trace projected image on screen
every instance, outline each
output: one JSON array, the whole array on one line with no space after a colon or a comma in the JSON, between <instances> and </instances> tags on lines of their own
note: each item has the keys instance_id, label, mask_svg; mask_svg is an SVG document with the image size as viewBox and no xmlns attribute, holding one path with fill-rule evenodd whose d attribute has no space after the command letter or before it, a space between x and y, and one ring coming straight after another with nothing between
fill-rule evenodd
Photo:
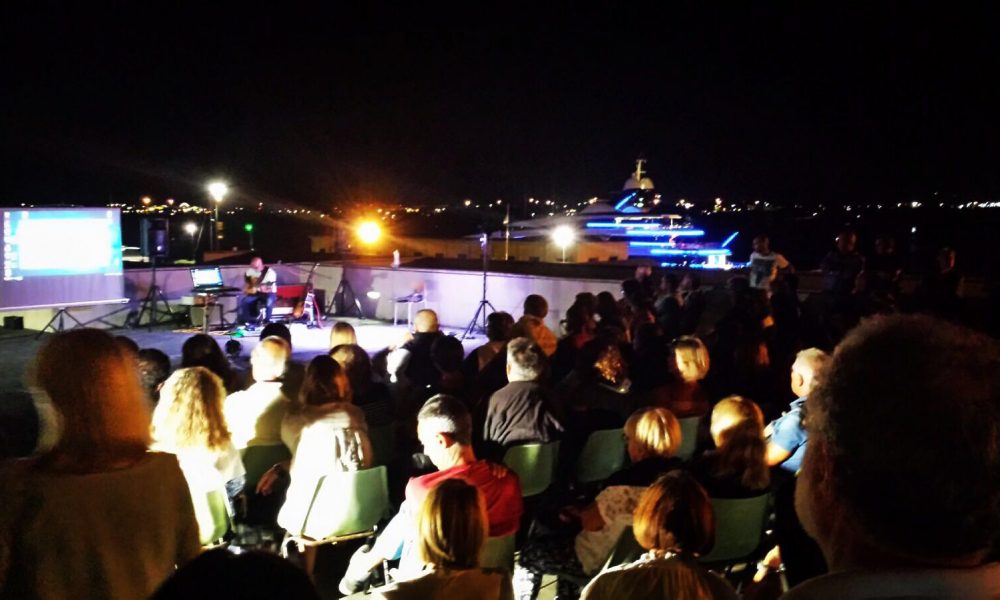
<instances>
[{"instance_id":1,"label":"projected image on screen","mask_svg":"<svg viewBox=\"0 0 1000 600\"><path fill-rule=\"evenodd\" d=\"M17 307L67 306L121 301L123 296L122 252L120 215L117 209L95 208L67 208L63 209L0 209L2 217L3 278L0 284L0 307L8 308Z\"/></svg>"}]
</instances>

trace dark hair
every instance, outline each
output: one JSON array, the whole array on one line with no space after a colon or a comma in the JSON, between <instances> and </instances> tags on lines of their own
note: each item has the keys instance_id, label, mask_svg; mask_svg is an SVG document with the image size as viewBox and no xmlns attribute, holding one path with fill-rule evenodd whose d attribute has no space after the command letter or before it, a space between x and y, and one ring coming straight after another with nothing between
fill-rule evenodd
<instances>
[{"instance_id":1,"label":"dark hair","mask_svg":"<svg viewBox=\"0 0 1000 600\"><path fill-rule=\"evenodd\" d=\"M175 572L155 591L149 600L173 600L212 599L230 597L251 600L319 600L320 597L306 573L277 555L260 551L252 551L236 554L224 548L218 548L202 553Z\"/></svg>"},{"instance_id":2,"label":"dark hair","mask_svg":"<svg viewBox=\"0 0 1000 600\"><path fill-rule=\"evenodd\" d=\"M208 369L220 377L227 387L231 384L232 374L228 361L214 338L206 334L195 334L186 340L182 347L181 368L201 366Z\"/></svg>"},{"instance_id":3,"label":"dark hair","mask_svg":"<svg viewBox=\"0 0 1000 600\"><path fill-rule=\"evenodd\" d=\"M444 394L437 394L426 401L420 410L417 416L418 421L433 421L439 432L450 434L461 445L471 445L472 433L471 415L465 405L455 397Z\"/></svg>"},{"instance_id":4,"label":"dark hair","mask_svg":"<svg viewBox=\"0 0 1000 600\"><path fill-rule=\"evenodd\" d=\"M260 331L260 339L264 339L273 336L279 337L288 343L290 349L292 346L292 337L290 331L287 326L281 323L269 323Z\"/></svg>"},{"instance_id":5,"label":"dark hair","mask_svg":"<svg viewBox=\"0 0 1000 600\"><path fill-rule=\"evenodd\" d=\"M338 362L345 372L353 390L361 390L370 384L372 379L372 366L370 357L361 346L354 344L342 344L334 347L328 355Z\"/></svg>"},{"instance_id":6,"label":"dark hair","mask_svg":"<svg viewBox=\"0 0 1000 600\"><path fill-rule=\"evenodd\" d=\"M157 348L145 348L138 351L138 368L142 385L149 398L155 402L159 400L159 387L169 376L171 372L171 362L169 356Z\"/></svg>"},{"instance_id":7,"label":"dark hair","mask_svg":"<svg viewBox=\"0 0 1000 600\"><path fill-rule=\"evenodd\" d=\"M849 333L838 346L808 399L810 437L820 438L828 449L832 494L847 507L859 528L869 533L880 546L908 555L930 559L957 557L988 549L1000 533L1000 344L980 333L927 316L893 316L870 318Z\"/></svg>"},{"instance_id":8,"label":"dark hair","mask_svg":"<svg viewBox=\"0 0 1000 600\"><path fill-rule=\"evenodd\" d=\"M307 367L304 379L299 394L299 402L304 405L319 405L334 402L349 401L349 398L342 398L335 380L343 371L340 365L334 359L327 355L320 355L313 358Z\"/></svg>"},{"instance_id":9,"label":"dark hair","mask_svg":"<svg viewBox=\"0 0 1000 600\"><path fill-rule=\"evenodd\" d=\"M489 314L487 318L486 331L486 336L489 341L508 341L511 336L511 331L515 322L512 316L506 312L501 311Z\"/></svg>"},{"instance_id":10,"label":"dark hair","mask_svg":"<svg viewBox=\"0 0 1000 600\"><path fill-rule=\"evenodd\" d=\"M234 339L229 339L231 340L227 341L224 347L226 354L232 356L239 356L242 351L242 345L239 341Z\"/></svg>"},{"instance_id":11,"label":"dark hair","mask_svg":"<svg viewBox=\"0 0 1000 600\"><path fill-rule=\"evenodd\" d=\"M714 545L715 531L714 515L708 495L691 474L683 470L674 470L662 476L643 492L639 499L634 515L634 534L639 544L645 549L671 550L675 549L686 554L707 552Z\"/></svg>"},{"instance_id":12,"label":"dark hair","mask_svg":"<svg viewBox=\"0 0 1000 600\"><path fill-rule=\"evenodd\" d=\"M136 357L140 349L139 344L130 338L123 335L114 335L114 341L122 350L126 351L129 356Z\"/></svg>"},{"instance_id":13,"label":"dark hair","mask_svg":"<svg viewBox=\"0 0 1000 600\"><path fill-rule=\"evenodd\" d=\"M535 294L530 294L525 299L523 305L523 310L524 314L534 316L540 318L544 318L548 312L548 302L543 296Z\"/></svg>"},{"instance_id":14,"label":"dark hair","mask_svg":"<svg viewBox=\"0 0 1000 600\"><path fill-rule=\"evenodd\" d=\"M430 351L432 362L439 371L443 373L452 373L460 370L464 356L464 348L461 342L456 337L442 335L433 341Z\"/></svg>"},{"instance_id":15,"label":"dark hair","mask_svg":"<svg viewBox=\"0 0 1000 600\"><path fill-rule=\"evenodd\" d=\"M595 314L597 311L597 296L591 292L580 292L575 297L574 304L583 306L585 309L589 310L591 314Z\"/></svg>"},{"instance_id":16,"label":"dark hair","mask_svg":"<svg viewBox=\"0 0 1000 600\"><path fill-rule=\"evenodd\" d=\"M577 303L572 305L566 312L565 328L567 335L576 335L583 331L586 324L593 315L586 306Z\"/></svg>"}]
</instances>

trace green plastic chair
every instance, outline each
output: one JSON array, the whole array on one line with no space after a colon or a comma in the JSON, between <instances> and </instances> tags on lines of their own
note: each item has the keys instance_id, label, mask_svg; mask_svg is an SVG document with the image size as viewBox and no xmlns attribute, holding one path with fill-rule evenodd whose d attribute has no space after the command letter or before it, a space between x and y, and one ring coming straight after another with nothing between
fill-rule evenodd
<instances>
[{"instance_id":1,"label":"green plastic chair","mask_svg":"<svg viewBox=\"0 0 1000 600\"><path fill-rule=\"evenodd\" d=\"M385 466L377 466L369 469L329 474L320 478L302 527L303 538L318 543L334 543L345 540L370 535L378 523L388 515L390 508L387 481L387 471Z\"/></svg>"},{"instance_id":2,"label":"green plastic chair","mask_svg":"<svg viewBox=\"0 0 1000 600\"><path fill-rule=\"evenodd\" d=\"M640 558L646 551L635 539L633 528L630 526L623 531L610 555L602 568L602 572L615 567L632 563Z\"/></svg>"},{"instance_id":3,"label":"green plastic chair","mask_svg":"<svg viewBox=\"0 0 1000 600\"><path fill-rule=\"evenodd\" d=\"M199 526L199 533L201 546L210 546L218 543L225 538L231 529L232 525L225 492L221 491L212 491L204 495L193 497L193 502L196 520Z\"/></svg>"},{"instance_id":4,"label":"green plastic chair","mask_svg":"<svg viewBox=\"0 0 1000 600\"><path fill-rule=\"evenodd\" d=\"M711 499L715 518L715 541L712 551L698 559L703 563L738 564L749 560L762 542L770 504L770 494L763 494L755 497L743 499L725 499L715 498Z\"/></svg>"},{"instance_id":5,"label":"green plastic chair","mask_svg":"<svg viewBox=\"0 0 1000 600\"><path fill-rule=\"evenodd\" d=\"M292 458L291 451L283 444L276 445L250 446L241 451L243 464L246 472L244 490L254 490L262 475L278 463L287 461Z\"/></svg>"},{"instance_id":6,"label":"green plastic chair","mask_svg":"<svg viewBox=\"0 0 1000 600\"><path fill-rule=\"evenodd\" d=\"M582 484L593 483L603 481L622 468L625 462L626 446L623 430L619 429L598 430L591 433L583 448L576 465L576 481Z\"/></svg>"},{"instance_id":7,"label":"green plastic chair","mask_svg":"<svg viewBox=\"0 0 1000 600\"><path fill-rule=\"evenodd\" d=\"M511 534L503 537L490 537L486 539L480 554L480 566L484 568L504 569L513 574L515 551L515 534Z\"/></svg>"},{"instance_id":8,"label":"green plastic chair","mask_svg":"<svg viewBox=\"0 0 1000 600\"><path fill-rule=\"evenodd\" d=\"M368 433L373 449L375 465L388 465L396 456L395 422L389 424L377 427L370 427Z\"/></svg>"},{"instance_id":9,"label":"green plastic chair","mask_svg":"<svg viewBox=\"0 0 1000 600\"><path fill-rule=\"evenodd\" d=\"M540 494L548 489L552 482L558 458L560 443L556 442L526 444L509 448L504 455L503 463L517 474L520 480L522 497L530 497Z\"/></svg>"},{"instance_id":10,"label":"green plastic chair","mask_svg":"<svg viewBox=\"0 0 1000 600\"><path fill-rule=\"evenodd\" d=\"M676 455L683 461L689 461L693 456L696 449L698 433L701 421L701 417L688 417L686 418L678 419L681 427L681 444Z\"/></svg>"}]
</instances>

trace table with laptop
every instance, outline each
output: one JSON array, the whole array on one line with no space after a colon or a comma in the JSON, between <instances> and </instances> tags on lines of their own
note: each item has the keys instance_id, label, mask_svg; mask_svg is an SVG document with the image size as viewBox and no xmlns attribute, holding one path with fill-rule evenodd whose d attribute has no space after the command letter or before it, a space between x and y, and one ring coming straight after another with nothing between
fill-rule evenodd
<instances>
[{"instance_id":1,"label":"table with laptop","mask_svg":"<svg viewBox=\"0 0 1000 600\"><path fill-rule=\"evenodd\" d=\"M243 291L239 288L225 285L220 267L214 267L196 267L190 269L193 286L191 292L196 298L200 299L200 303L203 307L202 331L207 334L210 330L210 321L209 314L214 307L218 307L219 315L219 327L223 329L229 329L234 323L227 321L225 317L225 310L223 306L218 300L224 297L238 297Z\"/></svg>"}]
</instances>

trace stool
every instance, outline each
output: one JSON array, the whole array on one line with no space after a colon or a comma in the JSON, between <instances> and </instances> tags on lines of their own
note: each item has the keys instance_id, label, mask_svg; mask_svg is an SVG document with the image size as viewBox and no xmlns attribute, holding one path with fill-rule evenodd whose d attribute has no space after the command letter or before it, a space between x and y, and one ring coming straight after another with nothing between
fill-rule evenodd
<instances>
[{"instance_id":1,"label":"stool","mask_svg":"<svg viewBox=\"0 0 1000 600\"><path fill-rule=\"evenodd\" d=\"M400 304L405 304L407 308L407 324L412 324L413 305L418 303L423 304L423 308L426 308L426 300L423 294L418 293L414 293L407 296L395 298L394 301L394 318L393 323L395 326L398 322L398 308Z\"/></svg>"},{"instance_id":2,"label":"stool","mask_svg":"<svg viewBox=\"0 0 1000 600\"><path fill-rule=\"evenodd\" d=\"M203 310L202 325L202 329L203 333L208 334L210 330L210 312L217 306L219 314L219 324L222 329L226 329L228 325L224 316L225 310L224 306L219 302L217 296L210 294L198 294L203 300L201 306Z\"/></svg>"}]
</instances>

